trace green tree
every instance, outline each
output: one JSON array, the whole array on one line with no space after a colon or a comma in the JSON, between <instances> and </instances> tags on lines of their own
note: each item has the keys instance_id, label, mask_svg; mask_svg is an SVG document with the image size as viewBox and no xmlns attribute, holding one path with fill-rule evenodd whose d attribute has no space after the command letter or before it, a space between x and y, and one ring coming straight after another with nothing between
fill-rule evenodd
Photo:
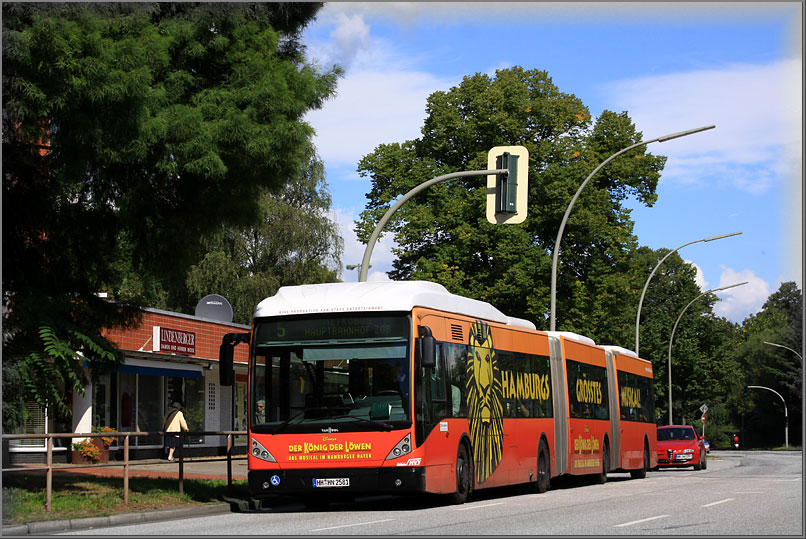
<instances>
[{"instance_id":1,"label":"green tree","mask_svg":"<svg viewBox=\"0 0 806 539\"><path fill-rule=\"evenodd\" d=\"M309 158L297 175L278 194L264 193L261 197L261 215L259 224L251 227L229 227L210 242L210 249L201 262L190 269L187 279L187 286L191 297L198 299L209 293L220 293L228 298L233 307L235 322L250 324L255 307L259 301L275 293L280 286L337 281L343 243L337 226L328 216L332 201L326 189L323 164L311 146Z\"/></svg>"},{"instance_id":2,"label":"green tree","mask_svg":"<svg viewBox=\"0 0 806 539\"><path fill-rule=\"evenodd\" d=\"M783 404L779 398L770 391L754 389L744 390L745 385L757 385L771 388L781 394L786 404L789 417L790 444L800 445L802 441L803 367L801 360L790 351L765 344L765 341L789 347L802 355L803 343L803 304L802 293L794 282L784 282L777 291L770 295L760 311L746 319L741 327L742 342L735 352L737 359L743 363L744 376L737 380L734 394L737 401L737 414L745 413L745 430L747 443L758 446L784 445L784 417Z\"/></svg>"},{"instance_id":3,"label":"green tree","mask_svg":"<svg viewBox=\"0 0 806 539\"><path fill-rule=\"evenodd\" d=\"M700 419L699 407L704 403L711 407L726 400L733 390L733 381L738 376L739 366L732 356L738 335L738 326L713 314L713 309L718 297L709 294L692 303L683 314L675 331L672 349L672 389L674 422L693 424ZM695 282L696 270L676 253L664 262L651 281L644 298L640 327L640 355L653 362L657 419L664 424L668 423L669 373L669 343L674 325L686 305L703 292ZM624 342L634 342L634 322L639 293L651 271L670 250L666 249L652 250L643 246L632 253L629 275L636 300L629 300L623 307L631 313L632 322L628 327L629 336L622 330Z\"/></svg>"},{"instance_id":4,"label":"green tree","mask_svg":"<svg viewBox=\"0 0 806 539\"><path fill-rule=\"evenodd\" d=\"M260 193L283 186L306 158L312 130L302 117L333 94L340 68L319 72L306 61L298 36L322 3L207 4L203 3L97 4L50 4L4 3L3 8L3 338L4 381L20 380L22 387L4 385L4 423L15 419L5 413L9 404L25 398L64 407L64 387L83 389L82 360L92 365L114 362L115 352L100 335L100 328L135 322L141 299L165 289L165 281L184 279L188 267L199 258L204 238L225 224L248 225L260 216ZM109 283L121 281L121 271L130 266L142 279L129 282L119 303L106 302L95 295Z\"/></svg>"},{"instance_id":5,"label":"green tree","mask_svg":"<svg viewBox=\"0 0 806 539\"><path fill-rule=\"evenodd\" d=\"M356 227L360 238L366 241L379 219L397 197L432 177L454 171L486 169L488 149L498 145L524 145L529 151L529 216L522 225L490 225L485 218L485 181L475 178L453 180L433 186L405 204L387 226L398 244L392 279L424 279L442 283L452 292L488 301L510 314L532 320L540 327L548 320L551 258L555 237L564 211L583 179L605 158L642 138L626 114L606 111L592 124L588 110L576 96L561 92L544 71L514 68L497 71L494 79L482 74L465 77L459 86L432 94L427 100L427 116L419 139L381 145L359 162L359 173L372 179L368 205ZM629 269L629 253L637 246L631 219L622 201L630 195L649 205L656 200L655 189L665 158L653 156L640 147L603 168L585 190L575 206L563 237L558 280L557 328L604 336L633 288L622 275ZM627 315L619 317L619 323L629 323Z\"/></svg>"}]
</instances>

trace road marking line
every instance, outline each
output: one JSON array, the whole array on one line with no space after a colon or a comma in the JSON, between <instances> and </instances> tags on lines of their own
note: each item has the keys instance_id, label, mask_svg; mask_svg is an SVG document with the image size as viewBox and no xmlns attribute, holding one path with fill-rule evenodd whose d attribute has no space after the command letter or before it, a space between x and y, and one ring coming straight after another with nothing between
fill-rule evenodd
<instances>
[{"instance_id":1,"label":"road marking line","mask_svg":"<svg viewBox=\"0 0 806 539\"><path fill-rule=\"evenodd\" d=\"M772 481L774 482L796 482L802 480L799 478L795 478L793 479L778 479Z\"/></svg>"},{"instance_id":2,"label":"road marking line","mask_svg":"<svg viewBox=\"0 0 806 539\"><path fill-rule=\"evenodd\" d=\"M310 530L311 531L323 531L336 529L350 527L366 525L372 524L393 521L397 519L382 519L384 520L379 520L367 522L351 524L322 528Z\"/></svg>"},{"instance_id":3,"label":"road marking line","mask_svg":"<svg viewBox=\"0 0 806 539\"><path fill-rule=\"evenodd\" d=\"M736 494L763 494L767 492L765 491L737 491L733 493Z\"/></svg>"},{"instance_id":4,"label":"road marking line","mask_svg":"<svg viewBox=\"0 0 806 539\"><path fill-rule=\"evenodd\" d=\"M457 508L456 510L459 511L483 508L495 506L502 505L505 503L503 502L497 502L499 503L494 503L483 505L473 505L461 508Z\"/></svg>"},{"instance_id":5,"label":"road marking line","mask_svg":"<svg viewBox=\"0 0 806 539\"><path fill-rule=\"evenodd\" d=\"M650 517L643 519L625 523L616 525L612 526L614 527L623 527L641 523L663 518L670 516L671 515L657 515L659 516Z\"/></svg>"},{"instance_id":6,"label":"road marking line","mask_svg":"<svg viewBox=\"0 0 806 539\"><path fill-rule=\"evenodd\" d=\"M709 504L701 505L701 507L709 507L724 503L729 501L733 501L735 499L733 498L728 498L719 501L713 502Z\"/></svg>"}]
</instances>

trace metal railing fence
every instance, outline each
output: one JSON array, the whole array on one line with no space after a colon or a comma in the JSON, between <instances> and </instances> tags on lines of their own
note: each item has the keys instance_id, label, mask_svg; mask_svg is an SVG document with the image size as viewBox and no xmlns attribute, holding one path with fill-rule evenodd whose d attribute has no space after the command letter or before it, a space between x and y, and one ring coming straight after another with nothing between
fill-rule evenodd
<instances>
[{"instance_id":1,"label":"metal railing fence","mask_svg":"<svg viewBox=\"0 0 806 539\"><path fill-rule=\"evenodd\" d=\"M68 433L29 434L2 434L2 440L29 439L46 439L46 466L29 466L5 467L5 462L1 472L36 471L46 470L46 511L50 512L52 508L52 479L54 470L74 468L103 467L123 467L123 494L124 504L128 505L129 499L129 468L131 463L129 458L130 442L130 437L162 436L160 437L180 435L180 443L176 450L178 457L178 489L180 493L184 493L184 453L183 449L189 436L204 436L211 435L226 436L227 485L230 490L232 486L232 462L233 458L241 460L247 457L233 457L232 452L234 448L233 436L246 436L247 431L208 431L172 432L157 431L147 432L116 432ZM53 464L53 438L97 438L99 437L123 438L123 462L111 461L107 463L95 463L89 464L83 463ZM173 461L165 461L164 464L175 465ZM207 461L225 460L221 459L210 459ZM119 442L117 449L121 449Z\"/></svg>"}]
</instances>

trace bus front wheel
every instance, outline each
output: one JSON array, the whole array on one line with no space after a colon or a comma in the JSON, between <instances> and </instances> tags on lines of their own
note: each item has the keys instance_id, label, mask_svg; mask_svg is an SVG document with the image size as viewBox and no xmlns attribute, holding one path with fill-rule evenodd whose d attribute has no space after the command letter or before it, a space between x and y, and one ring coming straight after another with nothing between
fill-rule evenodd
<instances>
[{"instance_id":1,"label":"bus front wheel","mask_svg":"<svg viewBox=\"0 0 806 539\"><path fill-rule=\"evenodd\" d=\"M468 498L471 486L471 465L469 460L467 451L464 445L460 444L457 452L456 469L456 490L451 496L451 500L453 504L462 504L466 502Z\"/></svg>"}]
</instances>

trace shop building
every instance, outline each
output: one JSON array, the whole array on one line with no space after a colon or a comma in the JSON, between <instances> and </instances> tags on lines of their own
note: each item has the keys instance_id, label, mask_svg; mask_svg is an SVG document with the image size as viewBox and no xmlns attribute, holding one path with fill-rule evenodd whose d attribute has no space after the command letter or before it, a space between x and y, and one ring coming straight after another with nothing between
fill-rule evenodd
<instances>
[{"instance_id":1,"label":"shop building","mask_svg":"<svg viewBox=\"0 0 806 539\"><path fill-rule=\"evenodd\" d=\"M64 417L33 404L29 405L31 419L20 432L29 433L73 432L88 433L95 427L107 426L121 432L161 432L163 417L174 401L181 402L190 431L214 431L245 430L246 391L248 346L235 347L235 385L219 386L218 361L219 348L224 334L248 332L251 327L218 319L206 318L213 311L197 309L195 316L154 309L145 309L140 326L133 329L113 329L102 332L123 353L124 361L118 370L98 374L82 394L72 391L69 417ZM45 462L45 440L12 440L6 448L10 463ZM185 455L223 455L226 449L226 436L222 435L188 436ZM130 437L130 459L157 458L162 454L162 436ZM67 462L69 458L69 440L54 439L54 462ZM245 438L235 439L237 453L246 451ZM112 445L113 454L121 459L123 441L121 437L119 451Z\"/></svg>"}]
</instances>

